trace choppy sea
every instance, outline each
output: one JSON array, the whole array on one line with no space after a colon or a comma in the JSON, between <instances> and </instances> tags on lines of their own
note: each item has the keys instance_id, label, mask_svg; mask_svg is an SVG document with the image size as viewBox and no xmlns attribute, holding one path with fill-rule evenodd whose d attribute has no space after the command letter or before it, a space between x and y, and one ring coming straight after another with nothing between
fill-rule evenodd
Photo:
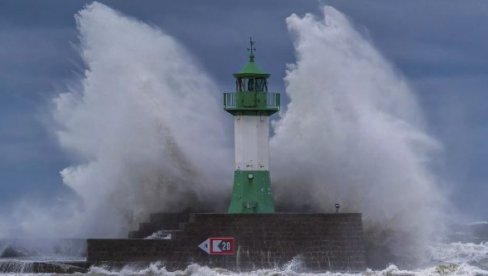
<instances>
[{"instance_id":1,"label":"choppy sea","mask_svg":"<svg viewBox=\"0 0 488 276\"><path fill-rule=\"evenodd\" d=\"M397 275L488 275L488 242L473 243L461 242L453 242L451 243L444 243L431 246L429 260L425 266L407 270L399 268L394 264L387 265L384 269L378 270L374 270L368 269L362 272L356 273L337 273L325 272L317 273L303 272L301 265L299 260L292 260L286 265L282 267L273 269L261 269L249 272L236 273L225 269L207 267L196 264L189 265L186 269L177 271L167 271L163 263L155 262L144 268L127 266L117 270L113 270L103 267L92 267L85 273L77 273L77 275L169 275L173 276L194 275L204 276L217 275L239 275L286 276L326 275ZM66 258L56 256L52 257L8 258L0 259L0 268L2 268L4 274L27 275L50 275L48 274L33 274L31 268L30 263L42 261L46 262L67 261L83 261L83 258ZM58 275L73 275L71 274L55 274Z\"/></svg>"}]
</instances>

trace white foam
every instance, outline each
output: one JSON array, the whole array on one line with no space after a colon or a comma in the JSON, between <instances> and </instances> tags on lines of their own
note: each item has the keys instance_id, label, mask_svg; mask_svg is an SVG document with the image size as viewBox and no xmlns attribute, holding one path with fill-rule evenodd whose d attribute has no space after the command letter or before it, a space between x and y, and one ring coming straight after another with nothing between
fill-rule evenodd
<instances>
[{"instance_id":1,"label":"white foam","mask_svg":"<svg viewBox=\"0 0 488 276\"><path fill-rule=\"evenodd\" d=\"M171 240L172 238L172 233L168 233L162 230L158 231L157 231L146 237L143 239L158 239Z\"/></svg>"},{"instance_id":2,"label":"white foam","mask_svg":"<svg viewBox=\"0 0 488 276\"><path fill-rule=\"evenodd\" d=\"M246 272L233 272L228 270L215 268L193 264L183 270L173 271L168 271L164 266L159 263L155 263L146 268L138 269L126 267L121 270L112 271L99 267L92 267L86 275L154 275L177 276L187 275L204 276L220 276L224 275L233 276L357 276L361 275L374 276L421 276L444 275L460 275L471 276L488 275L488 271L479 268L468 264L452 265L446 265L434 266L423 269L413 270L402 270L393 264L382 270L367 270L363 272L354 273L338 272L319 272L315 273L307 272L302 272L286 269L263 269Z\"/></svg>"},{"instance_id":3,"label":"white foam","mask_svg":"<svg viewBox=\"0 0 488 276\"><path fill-rule=\"evenodd\" d=\"M442 243L436 244L431 246L430 251L430 257L433 261L438 262L456 263L460 263L477 262L481 260L488 259L488 242L478 243L480 244L468 243L455 242L453 243Z\"/></svg>"}]
</instances>

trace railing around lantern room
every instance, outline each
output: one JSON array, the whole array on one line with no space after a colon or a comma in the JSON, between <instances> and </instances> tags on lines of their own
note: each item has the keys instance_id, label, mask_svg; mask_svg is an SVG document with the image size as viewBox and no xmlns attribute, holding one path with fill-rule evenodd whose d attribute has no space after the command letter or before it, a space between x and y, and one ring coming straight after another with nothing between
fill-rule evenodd
<instances>
[{"instance_id":1,"label":"railing around lantern room","mask_svg":"<svg viewBox=\"0 0 488 276\"><path fill-rule=\"evenodd\" d=\"M271 114L279 111L280 107L280 93L258 92L238 92L236 93L224 93L224 109L230 112L233 111L263 111Z\"/></svg>"}]
</instances>

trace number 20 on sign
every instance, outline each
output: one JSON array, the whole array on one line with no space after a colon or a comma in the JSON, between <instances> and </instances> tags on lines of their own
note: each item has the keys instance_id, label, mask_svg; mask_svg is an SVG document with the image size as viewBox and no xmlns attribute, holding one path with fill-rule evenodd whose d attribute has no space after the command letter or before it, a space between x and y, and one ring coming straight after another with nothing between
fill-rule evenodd
<instances>
[{"instance_id":1,"label":"number 20 on sign","mask_svg":"<svg viewBox=\"0 0 488 276\"><path fill-rule=\"evenodd\" d=\"M199 248L206 252L207 254L212 255L234 255L235 253L235 239L232 237L211 237L203 241L199 246Z\"/></svg>"}]
</instances>

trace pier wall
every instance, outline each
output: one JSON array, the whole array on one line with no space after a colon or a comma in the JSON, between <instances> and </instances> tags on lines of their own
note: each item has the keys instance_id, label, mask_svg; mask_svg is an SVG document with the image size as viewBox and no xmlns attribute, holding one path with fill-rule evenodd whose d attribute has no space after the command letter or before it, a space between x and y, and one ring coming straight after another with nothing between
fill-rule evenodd
<instances>
[{"instance_id":1,"label":"pier wall","mask_svg":"<svg viewBox=\"0 0 488 276\"><path fill-rule=\"evenodd\" d=\"M186 223L179 223L178 229L159 229L171 234L171 239L93 239L87 240L87 261L93 263L118 264L161 261L169 269L181 269L193 263L242 271L264 268L281 267L295 258L300 261L305 270L357 271L364 270L366 266L361 214L349 213L315 214L303 213L278 213L274 214L190 214ZM209 255L197 246L209 237L235 237L235 255ZM142 227L156 229L148 224L155 223L164 226L164 222L151 221ZM134 237L138 237L138 231L130 233ZM170 224L175 225L174 218ZM163 220L164 214L159 216ZM151 218L157 218L156 214Z\"/></svg>"}]
</instances>

